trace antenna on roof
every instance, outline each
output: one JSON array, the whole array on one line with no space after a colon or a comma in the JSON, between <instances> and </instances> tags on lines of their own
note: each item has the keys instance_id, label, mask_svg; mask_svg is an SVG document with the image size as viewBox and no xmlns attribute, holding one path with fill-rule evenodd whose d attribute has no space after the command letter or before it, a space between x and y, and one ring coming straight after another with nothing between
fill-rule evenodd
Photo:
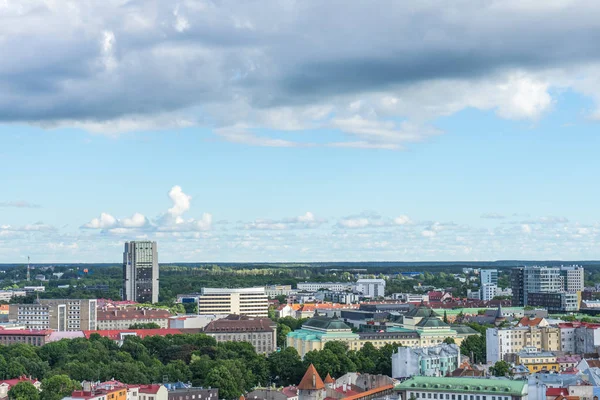
<instances>
[{"instance_id":1,"label":"antenna on roof","mask_svg":"<svg viewBox=\"0 0 600 400\"><path fill-rule=\"evenodd\" d=\"M28 255L28 262L27 269L26 280L29 281L30 281L30 258Z\"/></svg>"}]
</instances>

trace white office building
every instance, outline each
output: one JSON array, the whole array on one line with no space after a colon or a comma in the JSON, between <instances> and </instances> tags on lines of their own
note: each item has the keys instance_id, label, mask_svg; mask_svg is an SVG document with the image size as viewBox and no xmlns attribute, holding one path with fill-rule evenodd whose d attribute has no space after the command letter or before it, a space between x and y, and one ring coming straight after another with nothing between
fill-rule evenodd
<instances>
[{"instance_id":1,"label":"white office building","mask_svg":"<svg viewBox=\"0 0 600 400\"><path fill-rule=\"evenodd\" d=\"M579 266L562 266L560 269L560 273L563 278L563 284L565 292L573 293L580 292L584 290L584 268Z\"/></svg>"},{"instance_id":2,"label":"white office building","mask_svg":"<svg viewBox=\"0 0 600 400\"><path fill-rule=\"evenodd\" d=\"M150 241L133 241L125 243L123 257L123 299L134 301L141 303L154 303L158 302L159 296L159 272L157 246L156 242Z\"/></svg>"},{"instance_id":3,"label":"white office building","mask_svg":"<svg viewBox=\"0 0 600 400\"><path fill-rule=\"evenodd\" d=\"M386 281L383 279L359 279L356 283L354 287L356 291L362 293L364 297L371 298L376 298L385 296L385 291Z\"/></svg>"},{"instance_id":4,"label":"white office building","mask_svg":"<svg viewBox=\"0 0 600 400\"><path fill-rule=\"evenodd\" d=\"M321 289L326 289L332 291L343 291L352 289L352 283L334 282L304 282L297 284L297 289L301 291L315 292Z\"/></svg>"},{"instance_id":5,"label":"white office building","mask_svg":"<svg viewBox=\"0 0 600 400\"><path fill-rule=\"evenodd\" d=\"M486 301L492 300L497 294L498 290L498 289L497 285L490 283L484 283L486 284L482 284L480 291L480 299Z\"/></svg>"},{"instance_id":6,"label":"white office building","mask_svg":"<svg viewBox=\"0 0 600 400\"><path fill-rule=\"evenodd\" d=\"M481 286L488 284L498 285L498 271L495 269L489 269L485 270L481 269L480 274Z\"/></svg>"},{"instance_id":7,"label":"white office building","mask_svg":"<svg viewBox=\"0 0 600 400\"><path fill-rule=\"evenodd\" d=\"M227 314L233 314L257 317L268 317L268 298L263 287L254 287L252 288L237 288L233 289L223 288L202 288L200 293L197 294L198 310L198 315Z\"/></svg>"}]
</instances>

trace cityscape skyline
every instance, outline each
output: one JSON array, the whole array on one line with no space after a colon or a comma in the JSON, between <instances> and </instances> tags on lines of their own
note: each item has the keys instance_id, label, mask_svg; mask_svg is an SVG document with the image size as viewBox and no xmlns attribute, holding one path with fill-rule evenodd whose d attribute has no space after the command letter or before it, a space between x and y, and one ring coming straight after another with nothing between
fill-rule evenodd
<instances>
[{"instance_id":1,"label":"cityscape skyline","mask_svg":"<svg viewBox=\"0 0 600 400\"><path fill-rule=\"evenodd\" d=\"M185 1L148 3L111 0L97 4L34 1L0 5L4 39L0 47L0 135L0 263L51 262L118 262L124 241L149 240L160 242L162 262L260 262L359 261L600 260L599 158L600 53L591 39L600 33L600 3L588 1L514 1L458 2L454 4L382 2L376 14L368 3L307 2L201 2Z\"/></svg>"}]
</instances>

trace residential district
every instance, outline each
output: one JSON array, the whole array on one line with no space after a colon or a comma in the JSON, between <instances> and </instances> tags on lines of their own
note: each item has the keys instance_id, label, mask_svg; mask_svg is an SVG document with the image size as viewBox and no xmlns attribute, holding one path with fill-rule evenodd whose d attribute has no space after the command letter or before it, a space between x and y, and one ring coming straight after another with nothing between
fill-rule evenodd
<instances>
[{"instance_id":1,"label":"residential district","mask_svg":"<svg viewBox=\"0 0 600 400\"><path fill-rule=\"evenodd\" d=\"M468 280L480 288L461 296L453 295L453 288L416 286L408 293L389 293L386 289L390 276L373 277L362 271L353 273L350 280L236 288L202 287L195 292L177 294L177 304L193 306L194 313L181 313L156 305L160 290L157 246L155 242L127 242L124 249L122 299L55 299L39 298L46 286L26 286L1 292L0 298L11 302L0 306L0 343L2 348L0 398L115 400L181 400L185 399L312 400L432 399L436 400L597 399L600 393L600 325L593 316L600 310L597 287L585 287L583 266L526 266L510 268L508 285L500 286L498 269L466 268L454 278ZM68 352L93 352L86 341L101 343L131 368L121 372L121 380L82 368L69 369L68 362L55 374L46 373ZM240 363L269 362L264 380L248 387L234 385L224 377L232 375L235 384L247 378L235 378L233 362L224 369L215 365L223 358ZM12 360L14 349L35 348L47 372L29 366L22 355ZM155 362L161 379L136 377L136 369ZM64 372L73 385L53 385L51 376ZM412 279L421 272L400 272L404 279ZM35 297L34 302L19 302L27 293ZM292 372L290 359L302 370ZM252 348L255 355L243 354ZM177 357L187 347L186 356Z\"/></svg>"}]
</instances>

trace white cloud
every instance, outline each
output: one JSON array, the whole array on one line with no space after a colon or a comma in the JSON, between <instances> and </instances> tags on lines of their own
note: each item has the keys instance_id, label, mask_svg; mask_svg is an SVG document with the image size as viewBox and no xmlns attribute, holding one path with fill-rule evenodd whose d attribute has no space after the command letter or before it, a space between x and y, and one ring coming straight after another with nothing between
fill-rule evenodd
<instances>
[{"instance_id":1,"label":"white cloud","mask_svg":"<svg viewBox=\"0 0 600 400\"><path fill-rule=\"evenodd\" d=\"M121 221L121 225L126 228L140 228L146 225L147 221L146 217L143 214L139 213L134 213L134 215L130 218L126 218Z\"/></svg>"},{"instance_id":2,"label":"white cloud","mask_svg":"<svg viewBox=\"0 0 600 400\"><path fill-rule=\"evenodd\" d=\"M395 218L394 221L397 225L402 225L409 224L412 222L410 218L409 217L405 215L401 215L401 216Z\"/></svg>"},{"instance_id":3,"label":"white cloud","mask_svg":"<svg viewBox=\"0 0 600 400\"><path fill-rule=\"evenodd\" d=\"M95 229L106 229L114 227L117 223L117 219L111 215L103 212L99 218L94 218L89 222L83 225L84 228Z\"/></svg>"},{"instance_id":4,"label":"white cloud","mask_svg":"<svg viewBox=\"0 0 600 400\"><path fill-rule=\"evenodd\" d=\"M244 229L251 230L279 230L302 229L313 229L319 227L327 221L321 218L317 218L312 212L306 212L305 214L295 217L278 220L262 219L257 219L250 223L244 224Z\"/></svg>"},{"instance_id":5,"label":"white cloud","mask_svg":"<svg viewBox=\"0 0 600 400\"><path fill-rule=\"evenodd\" d=\"M522 223L521 228L522 233L529 234L531 234L532 233L532 229L530 225L526 224L523 224Z\"/></svg>"},{"instance_id":6,"label":"white cloud","mask_svg":"<svg viewBox=\"0 0 600 400\"><path fill-rule=\"evenodd\" d=\"M390 227L399 225L399 226L412 224L413 222L407 215L401 215L395 218L391 218L383 217L375 213L363 213L358 215L346 217L339 220L337 224L338 227L343 228L352 229L363 228Z\"/></svg>"},{"instance_id":7,"label":"white cloud","mask_svg":"<svg viewBox=\"0 0 600 400\"><path fill-rule=\"evenodd\" d=\"M485 219L505 219L506 217L505 215L497 213L489 212L491 213L485 213L480 216L480 218Z\"/></svg>"},{"instance_id":8,"label":"white cloud","mask_svg":"<svg viewBox=\"0 0 600 400\"><path fill-rule=\"evenodd\" d=\"M189 210L192 197L187 195L183 192L181 187L176 185L169 191L169 196L173 203L173 207L169 208L168 212L170 216L177 220L184 213Z\"/></svg>"}]
</instances>

